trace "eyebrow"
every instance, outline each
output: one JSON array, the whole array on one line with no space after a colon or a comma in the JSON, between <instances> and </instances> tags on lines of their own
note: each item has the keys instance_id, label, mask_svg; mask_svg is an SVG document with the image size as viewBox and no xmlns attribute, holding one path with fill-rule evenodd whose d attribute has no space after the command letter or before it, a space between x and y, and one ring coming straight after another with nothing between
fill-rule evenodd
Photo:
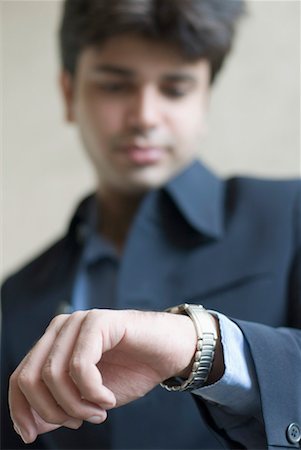
<instances>
[{"instance_id":1,"label":"eyebrow","mask_svg":"<svg viewBox=\"0 0 301 450\"><path fill-rule=\"evenodd\" d=\"M126 77L133 77L135 76L135 72L129 69L127 69L123 67L113 65L109 65L105 64L106 65L98 65L93 68L93 72L103 74L101 73L115 75Z\"/></svg>"},{"instance_id":2,"label":"eyebrow","mask_svg":"<svg viewBox=\"0 0 301 450\"><path fill-rule=\"evenodd\" d=\"M194 83L196 82L196 78L193 76L186 73L170 73L172 74L167 74L163 77L166 81L177 82L183 82Z\"/></svg>"},{"instance_id":3,"label":"eyebrow","mask_svg":"<svg viewBox=\"0 0 301 450\"><path fill-rule=\"evenodd\" d=\"M93 72L103 74L115 75L128 78L133 78L137 77L136 71L119 66L105 64L103 65L98 65L93 68ZM196 78L189 74L180 72L173 73L168 73L162 76L163 81L176 82L181 82L196 83Z\"/></svg>"}]
</instances>

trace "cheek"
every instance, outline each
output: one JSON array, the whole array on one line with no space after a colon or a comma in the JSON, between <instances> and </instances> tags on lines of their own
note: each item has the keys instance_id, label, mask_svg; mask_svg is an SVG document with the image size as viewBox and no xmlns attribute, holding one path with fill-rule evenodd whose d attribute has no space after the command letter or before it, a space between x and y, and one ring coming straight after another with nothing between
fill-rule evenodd
<instances>
[{"instance_id":1,"label":"cheek","mask_svg":"<svg viewBox=\"0 0 301 450\"><path fill-rule=\"evenodd\" d=\"M171 122L172 130L177 139L181 141L192 142L201 137L205 134L207 127L207 116L204 109L199 105L192 105L184 109L179 108L179 110L174 112Z\"/></svg>"},{"instance_id":2,"label":"cheek","mask_svg":"<svg viewBox=\"0 0 301 450\"><path fill-rule=\"evenodd\" d=\"M79 118L86 129L95 134L100 140L104 140L108 137L113 136L117 133L122 129L123 119L123 115L121 109L116 107L117 106L113 103L101 101L96 98L91 101L82 104L82 107L79 112Z\"/></svg>"},{"instance_id":3,"label":"cheek","mask_svg":"<svg viewBox=\"0 0 301 450\"><path fill-rule=\"evenodd\" d=\"M100 103L101 104L96 105L94 112L97 121L97 125L103 134L110 135L114 135L120 132L123 128L124 120L124 116L122 108L118 107L113 103L104 104Z\"/></svg>"},{"instance_id":4,"label":"cheek","mask_svg":"<svg viewBox=\"0 0 301 450\"><path fill-rule=\"evenodd\" d=\"M186 119L188 122L188 127L190 127L190 131L194 131L199 134L206 126L207 122L208 108L207 104L205 100L202 96L198 96L190 101L190 114L187 114Z\"/></svg>"},{"instance_id":5,"label":"cheek","mask_svg":"<svg viewBox=\"0 0 301 450\"><path fill-rule=\"evenodd\" d=\"M196 96L192 96L184 102L178 105L174 108L173 113L173 127L176 133L181 133L186 139L193 138L193 136L202 134L207 126L207 105L203 97L199 95L194 95Z\"/></svg>"}]
</instances>

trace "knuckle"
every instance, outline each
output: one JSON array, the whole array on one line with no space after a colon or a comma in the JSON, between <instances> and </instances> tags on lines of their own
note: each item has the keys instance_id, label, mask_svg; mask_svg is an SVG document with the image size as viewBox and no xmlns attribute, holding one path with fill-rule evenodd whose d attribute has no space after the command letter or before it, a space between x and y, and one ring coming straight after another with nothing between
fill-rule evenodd
<instances>
[{"instance_id":1,"label":"knuckle","mask_svg":"<svg viewBox=\"0 0 301 450\"><path fill-rule=\"evenodd\" d=\"M16 381L19 387L22 391L25 391L29 389L34 388L36 381L35 377L29 373L30 372L24 369L20 371L20 372L16 379Z\"/></svg>"},{"instance_id":2,"label":"knuckle","mask_svg":"<svg viewBox=\"0 0 301 450\"><path fill-rule=\"evenodd\" d=\"M43 381L47 384L47 383L51 383L59 377L59 375L58 371L56 367L51 361L52 360L48 360L45 364L41 371L41 376Z\"/></svg>"},{"instance_id":3,"label":"knuckle","mask_svg":"<svg viewBox=\"0 0 301 450\"><path fill-rule=\"evenodd\" d=\"M71 318L74 319L78 320L84 317L87 313L86 311L78 310L79 311L75 311L71 314Z\"/></svg>"},{"instance_id":4,"label":"knuckle","mask_svg":"<svg viewBox=\"0 0 301 450\"><path fill-rule=\"evenodd\" d=\"M53 317L48 326L48 329L52 328L56 329L60 328L61 324L71 315L69 314L60 314L54 317Z\"/></svg>"},{"instance_id":5,"label":"knuckle","mask_svg":"<svg viewBox=\"0 0 301 450\"><path fill-rule=\"evenodd\" d=\"M105 310L100 310L96 308L92 308L94 309L90 309L87 313L87 316L86 316L89 321L90 319L99 317L103 316L105 312L103 311Z\"/></svg>"},{"instance_id":6,"label":"knuckle","mask_svg":"<svg viewBox=\"0 0 301 450\"><path fill-rule=\"evenodd\" d=\"M100 310L96 308L93 308L88 311L88 315L92 315L99 314L102 312Z\"/></svg>"},{"instance_id":7,"label":"knuckle","mask_svg":"<svg viewBox=\"0 0 301 450\"><path fill-rule=\"evenodd\" d=\"M62 322L64 320L70 315L67 314L60 314L52 318L52 319L50 323L52 325L57 325L57 324Z\"/></svg>"},{"instance_id":8,"label":"knuckle","mask_svg":"<svg viewBox=\"0 0 301 450\"><path fill-rule=\"evenodd\" d=\"M75 311L71 313L70 317L73 318L81 317L83 313L83 311L79 310L77 311Z\"/></svg>"},{"instance_id":9,"label":"knuckle","mask_svg":"<svg viewBox=\"0 0 301 450\"><path fill-rule=\"evenodd\" d=\"M70 360L69 369L70 372L72 376L80 376L84 371L85 367L85 363L84 358L80 355L76 355Z\"/></svg>"},{"instance_id":10,"label":"knuckle","mask_svg":"<svg viewBox=\"0 0 301 450\"><path fill-rule=\"evenodd\" d=\"M18 381L19 375L15 370L11 375L9 379L9 385L12 386L18 385Z\"/></svg>"}]
</instances>

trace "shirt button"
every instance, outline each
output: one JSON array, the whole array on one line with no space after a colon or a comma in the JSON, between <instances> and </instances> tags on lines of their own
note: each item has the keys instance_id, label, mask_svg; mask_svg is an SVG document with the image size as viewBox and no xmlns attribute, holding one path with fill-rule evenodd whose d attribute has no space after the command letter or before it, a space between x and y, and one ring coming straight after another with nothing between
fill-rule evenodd
<instances>
[{"instance_id":1,"label":"shirt button","mask_svg":"<svg viewBox=\"0 0 301 450\"><path fill-rule=\"evenodd\" d=\"M297 423L292 423L288 426L286 434L288 441L293 444L297 444L300 442L301 438L301 428L299 424Z\"/></svg>"}]
</instances>

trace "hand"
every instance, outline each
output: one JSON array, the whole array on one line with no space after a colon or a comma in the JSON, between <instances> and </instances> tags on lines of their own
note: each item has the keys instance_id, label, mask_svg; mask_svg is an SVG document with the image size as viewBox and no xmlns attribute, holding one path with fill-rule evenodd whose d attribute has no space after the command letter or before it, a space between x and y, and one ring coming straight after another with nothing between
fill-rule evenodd
<instances>
[{"instance_id":1,"label":"hand","mask_svg":"<svg viewBox=\"0 0 301 450\"><path fill-rule=\"evenodd\" d=\"M10 378L9 400L11 415L16 431L26 443L33 442L39 434L64 426L71 428L79 428L84 420L94 423L102 423L107 417L107 410L123 405L143 396L162 381L170 377L189 373L196 346L196 335L193 323L187 316L163 313L134 311L93 310L76 312L70 315L60 315L53 319L42 337L20 364Z\"/></svg>"}]
</instances>

